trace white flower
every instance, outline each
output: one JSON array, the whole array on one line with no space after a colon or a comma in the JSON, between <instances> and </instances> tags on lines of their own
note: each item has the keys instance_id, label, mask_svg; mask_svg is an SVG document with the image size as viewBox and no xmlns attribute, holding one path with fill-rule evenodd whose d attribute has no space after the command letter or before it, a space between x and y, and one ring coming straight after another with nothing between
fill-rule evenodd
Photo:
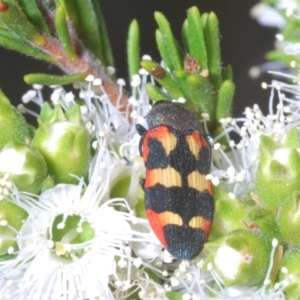
<instances>
[{"instance_id":1,"label":"white flower","mask_svg":"<svg viewBox=\"0 0 300 300\"><path fill-rule=\"evenodd\" d=\"M300 11L297 2L294 0L278 0L272 6L266 3L260 3L256 5L251 9L251 13L252 17L256 18L260 24L266 26L282 28L286 25L286 20L282 15L282 11L285 12L286 17L294 16L298 19Z\"/></svg>"},{"instance_id":2,"label":"white flower","mask_svg":"<svg viewBox=\"0 0 300 300\"><path fill-rule=\"evenodd\" d=\"M250 190L254 188L254 185L259 158L259 152L260 137L263 133L281 144L284 140L287 132L294 126L300 125L299 117L300 103L295 99L299 97L299 90L297 85L293 84L288 84L275 80L268 86L271 90L269 109L268 115L264 115L257 104L250 108L246 108L244 113L245 117L225 120L220 120L225 132L215 138L212 157L213 161L211 175L213 179L219 178L221 187L229 192L233 193L241 198ZM218 141L225 135L229 148L221 147ZM237 134L241 138L238 142L231 140L231 133ZM274 97L278 97L279 103L274 111ZM288 76L296 81L296 76ZM282 93L286 90L286 94Z\"/></svg>"},{"instance_id":3,"label":"white flower","mask_svg":"<svg viewBox=\"0 0 300 300\"><path fill-rule=\"evenodd\" d=\"M270 6L265 3L259 3L254 6L251 10L251 15L252 17L257 19L257 20L261 25L273 27L283 28L286 23L285 19L284 19L276 9Z\"/></svg>"},{"instance_id":4,"label":"white flower","mask_svg":"<svg viewBox=\"0 0 300 300\"><path fill-rule=\"evenodd\" d=\"M130 208L124 199L115 199L109 200L104 203L102 197L105 193L106 180L99 184L93 177L89 185L85 186L82 179L79 185L60 184L42 194L39 201L29 195L19 194L22 205L27 209L29 216L16 238L20 248L15 257L2 263L0 267L0 278L5 284L0 287L0 295L4 293L18 299L57 299L61 297L68 299L73 299L77 297L84 299L103 295L107 299L115 299L108 285L112 275L121 282L133 280L135 275L130 273L134 259L131 255L130 243L136 241L151 242L150 228L146 221L138 219L131 213L119 211L114 207ZM147 228L147 233L132 230L132 224L139 224L143 228ZM126 267L125 277L118 269ZM117 256L123 261L122 265L116 263ZM10 282L16 284L12 290Z\"/></svg>"}]
</instances>

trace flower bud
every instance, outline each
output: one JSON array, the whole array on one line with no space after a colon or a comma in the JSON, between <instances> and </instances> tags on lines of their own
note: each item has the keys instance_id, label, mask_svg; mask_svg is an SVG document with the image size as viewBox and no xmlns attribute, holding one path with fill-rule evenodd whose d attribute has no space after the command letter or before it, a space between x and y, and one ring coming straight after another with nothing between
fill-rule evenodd
<instances>
[{"instance_id":1,"label":"flower bud","mask_svg":"<svg viewBox=\"0 0 300 300\"><path fill-rule=\"evenodd\" d=\"M285 200L280 209L278 213L277 218L278 226L284 241L292 246L300 247L300 241L299 237L300 227L300 191L294 191L292 195Z\"/></svg>"},{"instance_id":2,"label":"flower bud","mask_svg":"<svg viewBox=\"0 0 300 300\"><path fill-rule=\"evenodd\" d=\"M299 179L300 175L300 157L296 148L278 148L275 142L270 138L265 136L261 136L260 153L261 154L256 179L256 190L260 203L268 210L275 211L286 198L295 190L300 190L300 183Z\"/></svg>"},{"instance_id":3,"label":"flower bud","mask_svg":"<svg viewBox=\"0 0 300 300\"><path fill-rule=\"evenodd\" d=\"M18 248L17 242L14 239L16 232L8 227L13 227L17 232L23 224L24 220L26 220L28 215L27 212L20 207L13 203L4 199L0 201L0 234L1 238L0 249L0 256L8 254L9 249L12 249L14 253Z\"/></svg>"},{"instance_id":4,"label":"flower bud","mask_svg":"<svg viewBox=\"0 0 300 300\"><path fill-rule=\"evenodd\" d=\"M298 249L288 249L284 254L281 262L282 272L279 273L279 281L286 281L284 292L286 299L299 299L300 291L300 284L299 286L300 278L300 267L299 269L300 261L300 250Z\"/></svg>"},{"instance_id":5,"label":"flower bud","mask_svg":"<svg viewBox=\"0 0 300 300\"><path fill-rule=\"evenodd\" d=\"M88 171L90 159L90 144L88 132L81 120L81 115L79 106L76 105L69 108L65 115L60 106L56 106L53 112L50 114L46 105L47 114L44 109L41 114L42 118L38 120L39 126L33 141L33 146L41 152L47 162L49 173L54 179L55 184L62 183L77 183L78 179L72 175L79 177L86 177Z\"/></svg>"},{"instance_id":6,"label":"flower bud","mask_svg":"<svg viewBox=\"0 0 300 300\"><path fill-rule=\"evenodd\" d=\"M252 208L249 212L249 216L252 220L252 225L264 235L267 239L271 240L275 238L280 241L282 240L282 239L277 222L276 215L274 212L271 212L261 207L256 206Z\"/></svg>"},{"instance_id":7,"label":"flower bud","mask_svg":"<svg viewBox=\"0 0 300 300\"><path fill-rule=\"evenodd\" d=\"M15 141L21 143L25 143L29 137L28 126L23 116L15 107L11 105L8 99L0 89L0 133L1 131L0 138L0 147L4 146L7 142L11 141Z\"/></svg>"},{"instance_id":8,"label":"flower bud","mask_svg":"<svg viewBox=\"0 0 300 300\"><path fill-rule=\"evenodd\" d=\"M41 187L41 191L42 193L47 190L54 187L55 186L53 178L49 175L48 175L43 182Z\"/></svg>"},{"instance_id":9,"label":"flower bud","mask_svg":"<svg viewBox=\"0 0 300 300\"><path fill-rule=\"evenodd\" d=\"M268 243L263 236L255 232L248 230L237 230L227 235L212 242L209 242L204 245L205 251L209 253L204 265L206 266L211 263L214 270L218 272L222 278L225 286L240 285L254 285L261 284L264 280L270 263L271 243Z\"/></svg>"},{"instance_id":10,"label":"flower bud","mask_svg":"<svg viewBox=\"0 0 300 300\"><path fill-rule=\"evenodd\" d=\"M213 224L212 229L210 236L210 240L213 240L229 233L236 230L241 229L246 229L246 224L249 224L248 218L248 213L249 205L242 201L235 196L232 200L229 196L227 192L217 187L214 187L215 204L215 208Z\"/></svg>"},{"instance_id":11,"label":"flower bud","mask_svg":"<svg viewBox=\"0 0 300 300\"><path fill-rule=\"evenodd\" d=\"M20 144L16 142L9 142L1 149L0 154L0 174L9 173L11 179L17 187L19 191L24 191L29 192L34 194L38 194L41 192L41 188L43 181L47 176L47 166L45 161L42 155L37 151L24 144Z\"/></svg>"}]
</instances>

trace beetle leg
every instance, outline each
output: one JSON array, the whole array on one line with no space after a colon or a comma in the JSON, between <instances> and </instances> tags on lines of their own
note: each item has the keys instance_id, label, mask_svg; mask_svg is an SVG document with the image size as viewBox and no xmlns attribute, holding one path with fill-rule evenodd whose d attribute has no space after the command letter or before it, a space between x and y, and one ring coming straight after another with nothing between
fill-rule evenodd
<instances>
[{"instance_id":1,"label":"beetle leg","mask_svg":"<svg viewBox=\"0 0 300 300\"><path fill-rule=\"evenodd\" d=\"M142 145L144 138L145 135L147 131L147 129L140 124L136 124L136 129L138 133L141 137L141 138L139 142L139 151L141 157L142 155Z\"/></svg>"},{"instance_id":2,"label":"beetle leg","mask_svg":"<svg viewBox=\"0 0 300 300\"><path fill-rule=\"evenodd\" d=\"M145 179L140 179L140 184L144 191L145 187Z\"/></svg>"}]
</instances>

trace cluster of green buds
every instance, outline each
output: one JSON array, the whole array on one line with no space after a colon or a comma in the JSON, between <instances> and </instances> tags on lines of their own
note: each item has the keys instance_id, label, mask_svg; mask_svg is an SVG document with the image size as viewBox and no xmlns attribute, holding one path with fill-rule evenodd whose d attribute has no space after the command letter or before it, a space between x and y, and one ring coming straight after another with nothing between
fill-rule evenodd
<instances>
[{"instance_id":1,"label":"cluster of green buds","mask_svg":"<svg viewBox=\"0 0 300 300\"><path fill-rule=\"evenodd\" d=\"M286 285L285 294L293 300L300 290L295 284L299 278L299 271L297 267L300 262L300 245L299 241L300 219L300 211L299 207L300 199L300 156L298 151L300 147L299 131L295 126L290 128L283 142L276 141L265 135L260 135L260 155L256 177L255 187L246 198L242 199L215 186L215 214L213 227L209 242L205 246L205 251L208 255L205 264L206 268L212 268L218 271L222 278L225 286L240 285L264 285L267 279L274 284L279 280L284 280L289 272L292 278ZM271 254L272 244L274 249L272 256Z\"/></svg>"},{"instance_id":2,"label":"cluster of green buds","mask_svg":"<svg viewBox=\"0 0 300 300\"><path fill-rule=\"evenodd\" d=\"M219 120L231 116L232 101L234 96L235 86L232 80L233 76L231 66L227 66L225 69L221 67L220 38L218 21L217 17L213 12L209 13L205 13L201 15L197 7L192 7L187 12L187 18L184 22L182 28L182 34L183 48L182 50L171 30L170 25L164 15L157 11L154 16L158 26L156 33L156 43L163 61L162 65L150 60L142 60L141 65L155 80L163 89L161 89L150 83L147 84L146 89L148 95L153 101L164 100L174 100L181 101L201 118L205 117L207 119L209 128L212 133L219 127ZM138 26L135 20L130 26L129 35L128 59L131 72L136 72L138 62L134 59L135 55L138 51Z\"/></svg>"},{"instance_id":3,"label":"cluster of green buds","mask_svg":"<svg viewBox=\"0 0 300 300\"><path fill-rule=\"evenodd\" d=\"M11 105L7 97L0 91L0 126L1 130L0 161L0 176L10 180L20 192L26 192L37 195L59 183L78 183L79 178L86 178L90 162L90 142L88 132L81 119L81 113L78 105L71 106L64 114L61 107L57 105L53 110L47 103L43 106L37 129L33 129L18 110ZM16 236L16 230L20 229L24 221L27 217L27 212L7 199L3 187L1 191L0 212L0 222L8 223L0 227L0 235L5 236ZM10 247L17 248L14 241L9 239L2 242L0 248L1 255L8 254Z\"/></svg>"}]
</instances>

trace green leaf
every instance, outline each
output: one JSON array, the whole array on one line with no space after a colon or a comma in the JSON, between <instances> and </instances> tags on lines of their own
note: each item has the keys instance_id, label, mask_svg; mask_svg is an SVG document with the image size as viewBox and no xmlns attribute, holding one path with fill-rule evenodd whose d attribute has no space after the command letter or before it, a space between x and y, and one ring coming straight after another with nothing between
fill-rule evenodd
<instances>
[{"instance_id":1,"label":"green leaf","mask_svg":"<svg viewBox=\"0 0 300 300\"><path fill-rule=\"evenodd\" d=\"M164 62L164 63L167 67L171 69L172 67L172 63L171 59L169 55L169 51L167 46L165 44L165 40L164 36L160 30L158 28L155 32L155 35L157 46L159 50L161 57Z\"/></svg>"},{"instance_id":2,"label":"green leaf","mask_svg":"<svg viewBox=\"0 0 300 300\"><path fill-rule=\"evenodd\" d=\"M100 2L99 0L92 0L97 18L98 22L98 28L100 36L100 41L101 39L103 58L102 63L107 66L114 66L114 61L111 47L109 39L107 30L105 24L103 15L101 11Z\"/></svg>"},{"instance_id":3,"label":"green leaf","mask_svg":"<svg viewBox=\"0 0 300 300\"><path fill-rule=\"evenodd\" d=\"M139 73L140 65L140 53L139 49L140 45L140 35L138 22L135 20L133 20L130 25L129 28L128 34L127 51L127 55L129 74L129 79L131 80L133 75L135 75Z\"/></svg>"},{"instance_id":4,"label":"green leaf","mask_svg":"<svg viewBox=\"0 0 300 300\"><path fill-rule=\"evenodd\" d=\"M6 29L0 28L0 46L13 50L17 51L26 55L32 56L32 57L50 62L54 64L58 63L57 62L56 58L50 56L37 48L36 48L21 37Z\"/></svg>"},{"instance_id":5,"label":"green leaf","mask_svg":"<svg viewBox=\"0 0 300 300\"><path fill-rule=\"evenodd\" d=\"M141 66L153 76L157 82L163 86L166 89L173 99L177 99L184 96L178 85L167 71L158 64L152 61L148 60L144 60L141 62Z\"/></svg>"},{"instance_id":6,"label":"green leaf","mask_svg":"<svg viewBox=\"0 0 300 300\"><path fill-rule=\"evenodd\" d=\"M187 107L188 107L196 113L197 113L197 109L195 108L194 101L194 93L193 89L191 89L190 85L187 80L187 77L191 74L186 71L182 70L179 70L174 72L174 76L178 85L184 96L183 96L186 100L187 102L185 103Z\"/></svg>"},{"instance_id":7,"label":"green leaf","mask_svg":"<svg viewBox=\"0 0 300 300\"><path fill-rule=\"evenodd\" d=\"M219 89L222 83L221 72L220 46L219 29L218 20L216 15L212 11L208 16L204 32L208 60L209 76L211 81L217 90Z\"/></svg>"},{"instance_id":8,"label":"green leaf","mask_svg":"<svg viewBox=\"0 0 300 300\"><path fill-rule=\"evenodd\" d=\"M170 97L163 92L158 88L150 83L147 83L146 86L146 90L148 97L154 101L166 100L170 100Z\"/></svg>"},{"instance_id":9,"label":"green leaf","mask_svg":"<svg viewBox=\"0 0 300 300\"><path fill-rule=\"evenodd\" d=\"M11 104L9 99L7 97L0 88L0 103L5 104L9 104L9 105Z\"/></svg>"},{"instance_id":10,"label":"green leaf","mask_svg":"<svg viewBox=\"0 0 300 300\"><path fill-rule=\"evenodd\" d=\"M208 15L208 13L204 13L202 14L201 15L201 21L203 32L205 29L206 25L209 13Z\"/></svg>"},{"instance_id":11,"label":"green leaf","mask_svg":"<svg viewBox=\"0 0 300 300\"><path fill-rule=\"evenodd\" d=\"M80 26L79 17L79 11L76 2L72 0L56 0L56 5L64 7L67 16L67 20L71 22L76 29Z\"/></svg>"},{"instance_id":12,"label":"green leaf","mask_svg":"<svg viewBox=\"0 0 300 300\"><path fill-rule=\"evenodd\" d=\"M103 55L99 29L97 25L97 18L96 13L94 9L93 0L87 0L83 1L81 0L74 0L78 8L79 18L79 26L77 29L81 37L98 59L103 60Z\"/></svg>"},{"instance_id":13,"label":"green leaf","mask_svg":"<svg viewBox=\"0 0 300 300\"><path fill-rule=\"evenodd\" d=\"M169 59L170 65L167 66L171 69L169 70L178 70L182 69L183 61L183 56L171 30L170 25L167 20L163 14L159 12L155 12L154 16L157 23L164 39L164 45L165 49L164 52L168 52Z\"/></svg>"},{"instance_id":14,"label":"green leaf","mask_svg":"<svg viewBox=\"0 0 300 300\"><path fill-rule=\"evenodd\" d=\"M58 6L55 12L55 23L57 34L62 45L67 55L71 60L74 60L79 59L78 58L74 51L71 38L69 31L68 25L66 19L65 9L61 6Z\"/></svg>"},{"instance_id":15,"label":"green leaf","mask_svg":"<svg viewBox=\"0 0 300 300\"><path fill-rule=\"evenodd\" d=\"M199 64L201 65L201 69L204 70L208 68L206 47L203 34L202 27L202 23L199 10L196 6L194 6L188 10L187 18L188 22L187 30L188 46L189 55L194 58L198 60Z\"/></svg>"},{"instance_id":16,"label":"green leaf","mask_svg":"<svg viewBox=\"0 0 300 300\"><path fill-rule=\"evenodd\" d=\"M37 74L29 74L24 76L24 81L29 84L53 85L63 85L70 84L75 82L79 82L84 80L88 74L86 73L80 73L68 75L61 76L57 75L41 74L35 73Z\"/></svg>"},{"instance_id":17,"label":"green leaf","mask_svg":"<svg viewBox=\"0 0 300 300\"><path fill-rule=\"evenodd\" d=\"M227 80L231 80L232 82L233 78L233 72L232 67L231 65L227 65L227 67L223 70L222 77L223 81Z\"/></svg>"},{"instance_id":18,"label":"green leaf","mask_svg":"<svg viewBox=\"0 0 300 300\"><path fill-rule=\"evenodd\" d=\"M49 30L46 22L39 9L35 0L18 0L18 3L26 15L29 21L34 25L41 31L45 33L49 34Z\"/></svg>"},{"instance_id":19,"label":"green leaf","mask_svg":"<svg viewBox=\"0 0 300 300\"><path fill-rule=\"evenodd\" d=\"M213 88L210 82L204 77L200 75L196 74L190 74L186 79L187 85L188 85L190 89L189 93L191 98L195 104L198 114L204 113L208 113L210 117L211 122L214 122L215 116L215 102Z\"/></svg>"},{"instance_id":20,"label":"green leaf","mask_svg":"<svg viewBox=\"0 0 300 300\"><path fill-rule=\"evenodd\" d=\"M185 49L183 49L187 52L189 52L188 39L188 21L189 20L185 19L183 25L182 24L181 35L182 41Z\"/></svg>"},{"instance_id":21,"label":"green leaf","mask_svg":"<svg viewBox=\"0 0 300 300\"><path fill-rule=\"evenodd\" d=\"M233 98L235 91L235 86L233 82L229 80L225 80L227 81L224 81L219 90L217 105L217 109L216 116L218 122L221 118L224 118L231 117L232 113L232 106Z\"/></svg>"},{"instance_id":22,"label":"green leaf","mask_svg":"<svg viewBox=\"0 0 300 300\"><path fill-rule=\"evenodd\" d=\"M20 9L20 8L14 5L4 2L0 2L0 26L13 32L19 36L31 42L36 45L41 47L45 45L46 41L43 35L40 34L33 24L30 23L24 14Z\"/></svg>"},{"instance_id":23,"label":"green leaf","mask_svg":"<svg viewBox=\"0 0 300 300\"><path fill-rule=\"evenodd\" d=\"M101 62L106 66L108 62L106 60L108 53L104 53L105 47L108 47L108 44L103 44L103 41L107 42L107 38L100 35L105 35L106 37L106 32L103 27L105 23L99 23L103 18L101 14L100 7L96 7L96 1L92 0L84 0L86 1L78 0L74 0L78 8L79 18L79 23L77 28L76 28L81 37L90 49Z\"/></svg>"}]
</instances>

